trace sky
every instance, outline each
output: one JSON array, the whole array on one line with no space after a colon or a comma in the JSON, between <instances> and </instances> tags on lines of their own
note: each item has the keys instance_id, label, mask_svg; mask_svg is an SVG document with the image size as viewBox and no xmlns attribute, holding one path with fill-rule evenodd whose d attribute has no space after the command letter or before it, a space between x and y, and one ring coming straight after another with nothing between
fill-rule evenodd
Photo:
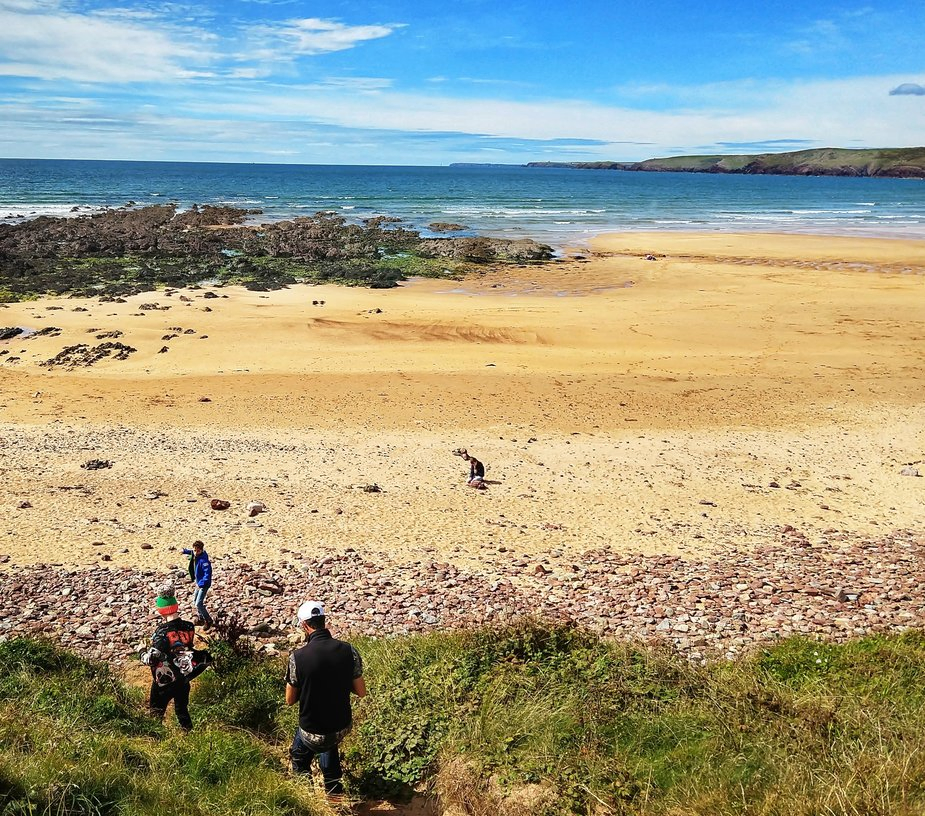
<instances>
[{"instance_id":1,"label":"sky","mask_svg":"<svg viewBox=\"0 0 925 816\"><path fill-rule=\"evenodd\" d=\"M0 157L331 164L442 165L453 162L626 161L680 154L777 152L815 147L897 147L925 145L925 1L878 0L876 4L806 0L800 3L589 0L457 0L439 3L428 0L238 0L165 3L135 0L0 0Z\"/></svg>"}]
</instances>

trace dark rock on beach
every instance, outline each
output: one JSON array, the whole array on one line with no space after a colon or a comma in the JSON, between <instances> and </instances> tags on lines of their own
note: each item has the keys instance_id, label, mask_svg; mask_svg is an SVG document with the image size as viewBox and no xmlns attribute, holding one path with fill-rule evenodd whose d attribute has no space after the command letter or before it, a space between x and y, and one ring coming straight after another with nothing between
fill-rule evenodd
<instances>
[{"instance_id":1,"label":"dark rock on beach","mask_svg":"<svg viewBox=\"0 0 925 816\"><path fill-rule=\"evenodd\" d=\"M463 231L469 229L464 225L448 222L433 222L427 226L433 232L446 232Z\"/></svg>"},{"instance_id":2,"label":"dark rock on beach","mask_svg":"<svg viewBox=\"0 0 925 816\"><path fill-rule=\"evenodd\" d=\"M488 263L501 261L519 263L549 260L552 256L552 248L529 239L518 239L514 240L477 237L468 238L442 238L424 239L418 244L423 255L431 257L448 258L476 263Z\"/></svg>"},{"instance_id":3,"label":"dark rock on beach","mask_svg":"<svg viewBox=\"0 0 925 816\"><path fill-rule=\"evenodd\" d=\"M91 470L107 469L112 467L112 462L108 460L92 459L84 463L80 466L82 469Z\"/></svg>"},{"instance_id":4,"label":"dark rock on beach","mask_svg":"<svg viewBox=\"0 0 925 816\"><path fill-rule=\"evenodd\" d=\"M60 366L70 368L81 366L91 366L103 359L110 357L115 360L125 360L138 349L119 342L106 342L93 347L86 344L77 344L66 347L54 357L39 363L40 366L51 368Z\"/></svg>"}]
</instances>

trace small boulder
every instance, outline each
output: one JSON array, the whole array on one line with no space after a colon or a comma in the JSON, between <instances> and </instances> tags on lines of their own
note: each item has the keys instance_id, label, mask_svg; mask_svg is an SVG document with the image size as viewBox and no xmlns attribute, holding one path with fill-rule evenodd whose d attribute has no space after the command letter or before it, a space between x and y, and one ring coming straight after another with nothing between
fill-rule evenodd
<instances>
[{"instance_id":1,"label":"small boulder","mask_svg":"<svg viewBox=\"0 0 925 816\"><path fill-rule=\"evenodd\" d=\"M80 466L82 469L91 470L104 469L112 467L112 462L108 460L93 459L86 462Z\"/></svg>"},{"instance_id":2,"label":"small boulder","mask_svg":"<svg viewBox=\"0 0 925 816\"><path fill-rule=\"evenodd\" d=\"M256 501L252 501L247 504L246 508L249 516L253 517L268 510L262 502Z\"/></svg>"}]
</instances>

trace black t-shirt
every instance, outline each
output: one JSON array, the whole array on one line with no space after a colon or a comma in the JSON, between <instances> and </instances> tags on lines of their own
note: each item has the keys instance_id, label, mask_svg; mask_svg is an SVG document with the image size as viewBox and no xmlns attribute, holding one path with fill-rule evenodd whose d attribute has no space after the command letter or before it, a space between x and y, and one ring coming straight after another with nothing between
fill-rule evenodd
<instances>
[{"instance_id":1,"label":"black t-shirt","mask_svg":"<svg viewBox=\"0 0 925 816\"><path fill-rule=\"evenodd\" d=\"M470 479L477 477L484 478L485 472L485 468L482 462L473 458L470 462Z\"/></svg>"},{"instance_id":2,"label":"black t-shirt","mask_svg":"<svg viewBox=\"0 0 925 816\"><path fill-rule=\"evenodd\" d=\"M165 660L154 660L150 664L153 679L159 686L168 685L174 682L181 682L186 680L185 675L189 675L191 671L183 671L177 660L181 653L192 652L195 636L195 626L190 622L178 618L170 621L162 621L156 628L151 640L152 646L165 656Z\"/></svg>"},{"instance_id":3,"label":"black t-shirt","mask_svg":"<svg viewBox=\"0 0 925 816\"><path fill-rule=\"evenodd\" d=\"M308 733L324 735L336 733L350 726L352 721L350 697L354 679L363 676L362 660L356 649L348 643L333 638L327 629L321 629L311 634L307 643L290 654L286 682L299 690L299 726Z\"/></svg>"}]
</instances>

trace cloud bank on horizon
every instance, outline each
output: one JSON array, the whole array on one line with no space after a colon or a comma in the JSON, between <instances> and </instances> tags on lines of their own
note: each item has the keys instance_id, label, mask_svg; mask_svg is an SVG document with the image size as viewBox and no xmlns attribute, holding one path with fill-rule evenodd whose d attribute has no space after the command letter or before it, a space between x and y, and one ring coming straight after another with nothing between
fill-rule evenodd
<instances>
[{"instance_id":1,"label":"cloud bank on horizon","mask_svg":"<svg viewBox=\"0 0 925 816\"><path fill-rule=\"evenodd\" d=\"M324 4L282 0L243 0L155 3L132 0L0 0L0 156L367 164L444 164L454 161L491 162L631 160L688 153L778 152L813 147L903 147L925 143L925 57L921 44L925 7L919 0L883 0L875 6L810 0L784 15L775 4L744 5L718 0L709 15L679 0L654 0L646 5L594 0L573 4L526 0L505 5L482 0L440 4L425 0L333 0Z\"/></svg>"}]
</instances>

